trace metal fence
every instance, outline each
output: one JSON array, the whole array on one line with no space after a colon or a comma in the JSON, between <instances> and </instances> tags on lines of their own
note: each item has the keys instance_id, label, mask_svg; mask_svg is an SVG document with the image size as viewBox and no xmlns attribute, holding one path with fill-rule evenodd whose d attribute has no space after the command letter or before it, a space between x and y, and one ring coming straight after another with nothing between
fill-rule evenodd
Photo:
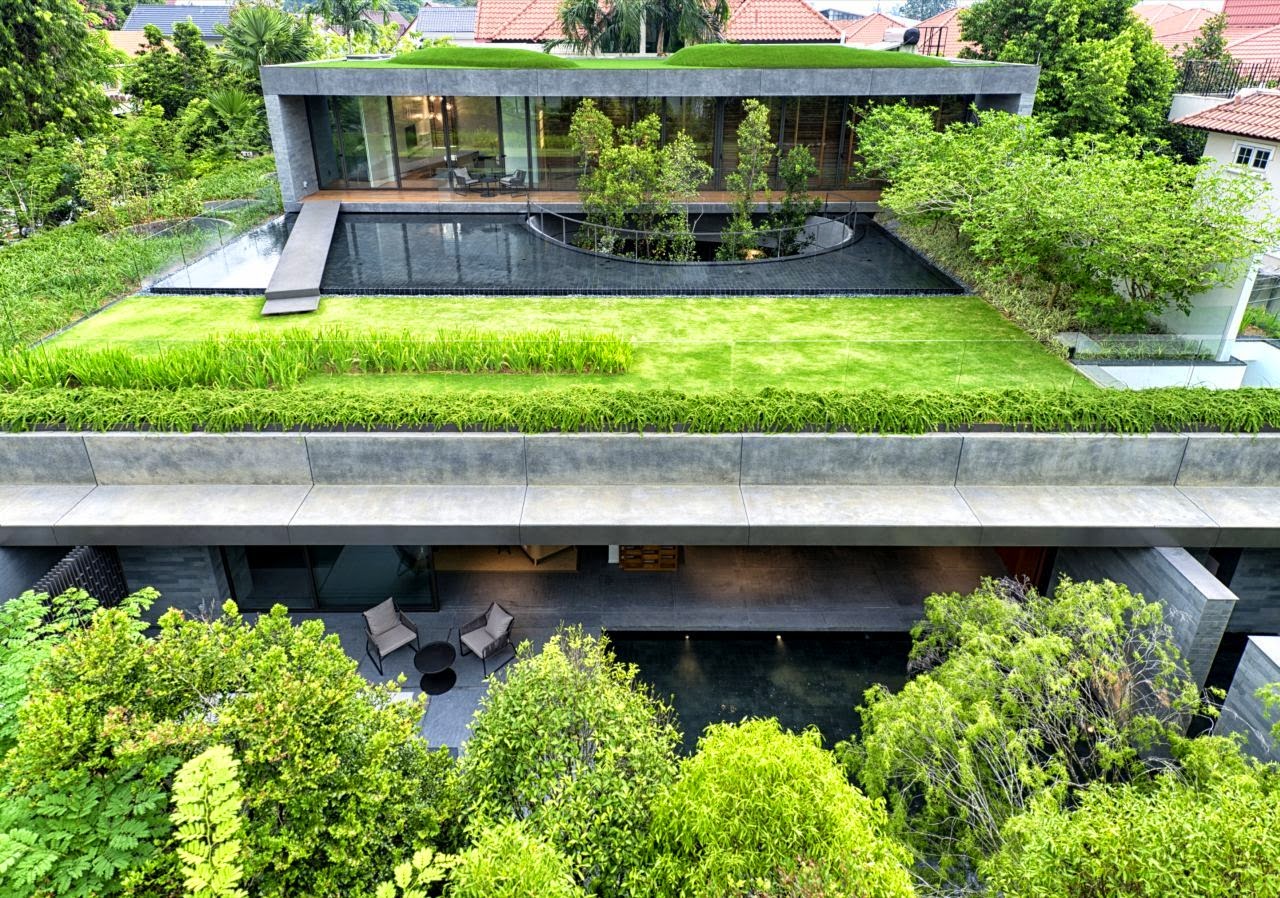
<instances>
[{"instance_id":1,"label":"metal fence","mask_svg":"<svg viewBox=\"0 0 1280 898\"><path fill-rule=\"evenodd\" d=\"M1270 60L1252 63L1230 60L1182 60L1179 66L1178 92L1208 96L1232 97L1243 88L1260 87L1273 87L1280 83L1280 60Z\"/></svg>"}]
</instances>

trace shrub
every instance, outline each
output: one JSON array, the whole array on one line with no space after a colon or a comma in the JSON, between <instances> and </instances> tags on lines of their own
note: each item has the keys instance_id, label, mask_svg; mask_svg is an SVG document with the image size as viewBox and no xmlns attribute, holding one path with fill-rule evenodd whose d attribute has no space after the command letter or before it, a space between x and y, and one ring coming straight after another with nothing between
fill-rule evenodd
<instances>
[{"instance_id":1,"label":"shrub","mask_svg":"<svg viewBox=\"0 0 1280 898\"><path fill-rule=\"evenodd\" d=\"M924 671L895 695L876 685L866 692L860 738L841 750L867 794L887 801L895 829L914 847L918 861L942 879L965 879L984 855L999 849L1004 823L1035 802L1063 802L1077 783L1142 778L1161 764L1160 751L1180 733L1201 704L1159 606L1110 581L1074 583L1063 577L1051 598L1015 582L986 580L972 595L934 595L925 600L925 619L913 629L912 667Z\"/></svg>"},{"instance_id":2,"label":"shrub","mask_svg":"<svg viewBox=\"0 0 1280 898\"><path fill-rule=\"evenodd\" d=\"M670 710L638 682L636 667L617 663L605 637L593 638L579 626L559 629L536 655L526 642L503 678L492 679L475 717L461 764L466 794L471 796L466 818L473 836L493 825L521 819L530 832L567 856L577 882L603 894L619 894L629 873L639 870L643 864L651 805L659 790L673 779L678 735Z\"/></svg>"},{"instance_id":3,"label":"shrub","mask_svg":"<svg viewBox=\"0 0 1280 898\"><path fill-rule=\"evenodd\" d=\"M1183 746L1182 768L1159 775L1153 783L1094 784L1081 791L1073 810L1042 801L1006 825L1004 848L982 867L990 892L1012 898L1147 898L1170 895L1222 898L1280 895L1280 778L1275 769L1244 760L1234 742L1218 738L1201 738Z\"/></svg>"},{"instance_id":4,"label":"shrub","mask_svg":"<svg viewBox=\"0 0 1280 898\"><path fill-rule=\"evenodd\" d=\"M696 754L681 761L678 778L655 806L653 832L660 855L655 870L656 894L708 898L740 894L776 894L798 878L822 888L817 894L856 895L865 898L901 898L915 894L906 865L910 854L885 833L887 822L883 804L868 799L849 784L831 754L821 748L821 737L813 730L800 734L785 732L773 719L711 725L700 740Z\"/></svg>"},{"instance_id":5,"label":"shrub","mask_svg":"<svg viewBox=\"0 0 1280 898\"><path fill-rule=\"evenodd\" d=\"M508 822L494 825L484 830L474 846L456 858L447 895L454 898L572 898L583 894L574 883L569 862L558 850L530 833L524 823Z\"/></svg>"}]
</instances>

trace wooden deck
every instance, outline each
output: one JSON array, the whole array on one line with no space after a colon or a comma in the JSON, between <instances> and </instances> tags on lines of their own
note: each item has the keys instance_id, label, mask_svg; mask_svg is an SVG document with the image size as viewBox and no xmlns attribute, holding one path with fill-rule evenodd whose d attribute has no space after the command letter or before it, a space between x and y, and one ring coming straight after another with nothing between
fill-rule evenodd
<instances>
[{"instance_id":1,"label":"wooden deck","mask_svg":"<svg viewBox=\"0 0 1280 898\"><path fill-rule=\"evenodd\" d=\"M429 204L433 206L444 206L471 207L479 205L510 207L514 204L523 207L526 201L525 194L498 193L488 198L477 191L462 193L451 190L427 189L371 189L367 190L320 190L303 198L303 202L338 201L347 205L365 206L388 204ZM880 190L813 190L812 194L835 204L879 202ZM531 191L529 198L535 203L543 205L577 205L580 201L579 192L570 190ZM727 191L705 191L698 194L697 203L726 205L733 200L733 194ZM760 193L760 202L781 200L781 192Z\"/></svg>"}]
</instances>

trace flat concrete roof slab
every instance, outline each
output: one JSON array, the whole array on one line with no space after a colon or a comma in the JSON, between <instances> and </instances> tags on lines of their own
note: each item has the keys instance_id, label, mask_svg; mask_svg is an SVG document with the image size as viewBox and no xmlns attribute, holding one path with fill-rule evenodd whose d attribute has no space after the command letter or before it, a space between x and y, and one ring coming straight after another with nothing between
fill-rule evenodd
<instances>
[{"instance_id":1,"label":"flat concrete roof slab","mask_svg":"<svg viewBox=\"0 0 1280 898\"><path fill-rule=\"evenodd\" d=\"M219 484L310 485L312 477L304 436L292 433L121 433L86 434L83 439L98 483L104 485L166 485Z\"/></svg>"},{"instance_id":2,"label":"flat concrete roof slab","mask_svg":"<svg viewBox=\"0 0 1280 898\"><path fill-rule=\"evenodd\" d=\"M0 485L0 545L50 546L59 545L53 530L54 525L95 488L89 485L63 485L34 484L30 485Z\"/></svg>"},{"instance_id":3,"label":"flat concrete roof slab","mask_svg":"<svg viewBox=\"0 0 1280 898\"><path fill-rule=\"evenodd\" d=\"M746 545L748 541L747 517L739 490L734 486L667 486L617 485L582 487L564 486L528 487L521 522L521 544L647 544Z\"/></svg>"},{"instance_id":4,"label":"flat concrete roof slab","mask_svg":"<svg viewBox=\"0 0 1280 898\"><path fill-rule=\"evenodd\" d=\"M907 490L891 486L743 486L741 490L750 525L751 545L877 545L896 546L978 544L981 528L978 520L954 487L917 486Z\"/></svg>"},{"instance_id":5,"label":"flat concrete roof slab","mask_svg":"<svg viewBox=\"0 0 1280 898\"><path fill-rule=\"evenodd\" d=\"M312 487L299 485L138 485L98 487L58 521L53 530L60 545L154 545L289 544L288 524Z\"/></svg>"},{"instance_id":6,"label":"flat concrete roof slab","mask_svg":"<svg viewBox=\"0 0 1280 898\"><path fill-rule=\"evenodd\" d=\"M0 483L29 484L72 484L79 483L94 484L96 480L85 447L83 437L75 433L35 433L0 434Z\"/></svg>"},{"instance_id":7,"label":"flat concrete roof slab","mask_svg":"<svg viewBox=\"0 0 1280 898\"><path fill-rule=\"evenodd\" d=\"M520 543L520 520L526 488L518 485L474 486L352 486L316 485L310 492L289 525L290 539L295 544L321 544L381 545L409 543L438 544L454 543L511 545Z\"/></svg>"},{"instance_id":8,"label":"flat concrete roof slab","mask_svg":"<svg viewBox=\"0 0 1280 898\"><path fill-rule=\"evenodd\" d=\"M1233 487L1221 486L1193 487L1181 486L1179 491L1216 522L1220 528L1217 545L1267 547L1280 546L1280 487Z\"/></svg>"},{"instance_id":9,"label":"flat concrete roof slab","mask_svg":"<svg viewBox=\"0 0 1280 898\"><path fill-rule=\"evenodd\" d=\"M313 433L305 437L313 477L317 484L350 485L392 485L396 484L437 485L454 484L477 485L524 485L526 481L525 438L519 434L486 433L408 434L382 433Z\"/></svg>"},{"instance_id":10,"label":"flat concrete roof slab","mask_svg":"<svg viewBox=\"0 0 1280 898\"><path fill-rule=\"evenodd\" d=\"M1077 486L961 486L959 491L982 525L981 545L1134 546L1213 546L1216 540L1218 525L1177 489L1170 487L1130 486L1089 487Z\"/></svg>"}]
</instances>

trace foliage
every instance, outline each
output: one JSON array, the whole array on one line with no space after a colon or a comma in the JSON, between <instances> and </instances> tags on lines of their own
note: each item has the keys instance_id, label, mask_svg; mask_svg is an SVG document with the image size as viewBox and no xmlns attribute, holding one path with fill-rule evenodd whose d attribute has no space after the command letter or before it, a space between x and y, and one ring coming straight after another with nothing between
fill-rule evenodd
<instances>
[{"instance_id":1,"label":"foliage","mask_svg":"<svg viewBox=\"0 0 1280 898\"><path fill-rule=\"evenodd\" d=\"M213 744L236 745L244 798L243 859L246 891L265 898L301 894L330 897L371 890L385 869L437 837L457 812L452 762L446 751L430 752L416 733L422 704L394 701L394 684L370 686L318 619L294 627L280 605L249 626L230 602L216 621L191 620L172 610L160 618L158 636L146 636L146 623L118 608L98 612L90 626L57 645L31 678L30 699L22 706L19 742L6 761L12 799L5 806L66 832L69 819L58 805L76 805L75 825L92 831L112 825L106 845L129 853L118 860L81 834L56 846L60 867L99 876L98 892L129 866L137 868L169 830L164 789L175 768ZM23 844L22 865L37 851ZM59 894L72 894L47 873ZM25 821L10 833L36 829Z\"/></svg>"},{"instance_id":2,"label":"foliage","mask_svg":"<svg viewBox=\"0 0 1280 898\"><path fill-rule=\"evenodd\" d=\"M484 829L473 846L457 858L447 894L452 898L526 898L531 895L540 898L572 898L584 894L574 883L571 864L560 851L529 831L530 827L521 822L502 822Z\"/></svg>"},{"instance_id":3,"label":"foliage","mask_svg":"<svg viewBox=\"0 0 1280 898\"><path fill-rule=\"evenodd\" d=\"M1062 577L1052 597L1041 596L1023 583L987 580L971 595L939 594L925 599L925 619L913 629L912 667L923 672L894 695L878 685L866 691L859 741L843 748L847 763L868 795L887 801L894 828L915 850L918 862L941 879L964 879L982 858L1000 847L1002 826L1034 802L1063 802L1089 782L1139 779L1164 763L1160 752L1200 707L1196 686L1189 678L1160 606L1111 581L1074 583Z\"/></svg>"},{"instance_id":4,"label":"foliage","mask_svg":"<svg viewBox=\"0 0 1280 898\"><path fill-rule=\"evenodd\" d=\"M205 94L212 84L215 61L198 28L190 22L178 22L173 25L172 51L158 27L148 24L145 29L148 45L126 72L123 85L125 90L140 103L161 106L167 119L175 119L192 100Z\"/></svg>"},{"instance_id":5,"label":"foliage","mask_svg":"<svg viewBox=\"0 0 1280 898\"><path fill-rule=\"evenodd\" d=\"M353 37L360 36L368 37L377 34L377 25L368 14L379 12L387 12L392 8L388 0L312 0L305 10L319 17L329 27L335 30L345 38L348 54L354 51Z\"/></svg>"},{"instance_id":6,"label":"foliage","mask_svg":"<svg viewBox=\"0 0 1280 898\"><path fill-rule=\"evenodd\" d=\"M583 100L570 123L570 141L584 168L579 183L586 220L576 237L579 244L592 250L640 258L685 261L694 258L695 245L688 221L687 203L696 197L698 188L711 178L712 168L699 158L694 141L681 131L662 144L660 119L652 113L630 126L616 127L591 99ZM627 237L620 233L630 229L645 232Z\"/></svg>"},{"instance_id":7,"label":"foliage","mask_svg":"<svg viewBox=\"0 0 1280 898\"><path fill-rule=\"evenodd\" d=\"M1156 777L1154 783L1094 784L1080 792L1077 806L1069 810L1041 801L1006 826L1004 848L983 867L990 892L1012 898L1147 898L1159 895L1192 895L1202 898L1280 895L1280 779L1274 766L1262 766L1242 757L1234 741L1207 736L1179 745L1181 767Z\"/></svg>"},{"instance_id":8,"label":"foliage","mask_svg":"<svg viewBox=\"0 0 1280 898\"><path fill-rule=\"evenodd\" d=\"M911 19L922 20L930 18L956 6L956 0L905 0L896 10L898 15Z\"/></svg>"},{"instance_id":9,"label":"foliage","mask_svg":"<svg viewBox=\"0 0 1280 898\"><path fill-rule=\"evenodd\" d=\"M1276 234L1275 222L1257 219L1251 211L1264 187L1255 179L1234 178L1210 166L1184 166L1163 155L1138 152L1132 140L1058 139L1049 134L1044 121L995 112L980 112L978 124L959 123L936 133L927 113L900 105L880 107L866 115L856 130L867 169L890 179L880 203L906 222L945 225L964 238L973 254L1006 277L1033 276L1054 285L1053 306L1065 301L1086 326L1126 333L1148 329L1148 319L1169 309L1189 311L1192 296L1238 277L1258 249Z\"/></svg>"},{"instance_id":10,"label":"foliage","mask_svg":"<svg viewBox=\"0 0 1280 898\"><path fill-rule=\"evenodd\" d=\"M526 642L503 678L493 678L475 717L462 762L464 792L470 799L466 817L473 836L501 822L521 820L530 833L566 855L576 880L601 894L619 894L629 873L641 868L652 801L675 774L675 747L680 739L669 708L652 696L638 680L637 668L616 661L605 637L593 638L577 626L559 629L536 655Z\"/></svg>"},{"instance_id":11,"label":"foliage","mask_svg":"<svg viewBox=\"0 0 1280 898\"><path fill-rule=\"evenodd\" d=\"M1229 23L1225 12L1219 12L1206 19L1196 36L1180 53L1180 61L1219 61L1226 64L1232 63L1232 58L1226 50L1227 40L1225 33Z\"/></svg>"},{"instance_id":12,"label":"foliage","mask_svg":"<svg viewBox=\"0 0 1280 898\"><path fill-rule=\"evenodd\" d=\"M808 180L818 174L818 167L808 147L798 144L778 159L778 175L784 186L784 194L779 207L770 217L767 228L780 230L777 239L777 254L781 256L793 255L805 249L813 240L804 229L810 216L816 215L822 208L822 199L807 194Z\"/></svg>"},{"instance_id":13,"label":"foliage","mask_svg":"<svg viewBox=\"0 0 1280 898\"><path fill-rule=\"evenodd\" d=\"M902 68L947 67L953 64L943 59L915 54L820 44L740 44L724 43L699 45L684 48L667 59L666 64L675 67L746 68Z\"/></svg>"},{"instance_id":14,"label":"foliage","mask_svg":"<svg viewBox=\"0 0 1280 898\"><path fill-rule=\"evenodd\" d=\"M825 894L888 898L914 895L907 867L908 853L884 833L888 823L883 804L869 800L849 784L815 729L798 735L783 731L775 719L711 725L699 741L697 753L681 761L679 775L654 808L653 833L660 852L655 871L658 894L702 898L741 894L775 894L788 878L804 873L821 884Z\"/></svg>"},{"instance_id":15,"label":"foliage","mask_svg":"<svg viewBox=\"0 0 1280 898\"><path fill-rule=\"evenodd\" d=\"M437 67L495 68L546 68L566 69L578 67L573 60L537 51L511 48L477 47L449 47L426 48L398 55L386 64Z\"/></svg>"},{"instance_id":16,"label":"foliage","mask_svg":"<svg viewBox=\"0 0 1280 898\"><path fill-rule=\"evenodd\" d=\"M1262 306L1248 306L1242 318L1241 329L1241 334L1247 333L1251 329L1271 338L1280 338L1280 315L1267 312Z\"/></svg>"},{"instance_id":17,"label":"foliage","mask_svg":"<svg viewBox=\"0 0 1280 898\"><path fill-rule=\"evenodd\" d=\"M61 134L50 124L42 130L32 133L14 132L0 137L0 215L10 216L10 225L27 232L38 230L50 219L65 217L73 205L74 173L68 159L69 146ZM5 229L5 221L0 218L0 235Z\"/></svg>"},{"instance_id":18,"label":"foliage","mask_svg":"<svg viewBox=\"0 0 1280 898\"><path fill-rule=\"evenodd\" d=\"M655 50L659 55L679 46L719 40L729 11L725 0L631 0L603 3L598 0L566 0L558 7L558 21L564 37L548 42L548 47L567 46L577 53L592 55L599 53L648 52L650 37L655 38Z\"/></svg>"},{"instance_id":19,"label":"foliage","mask_svg":"<svg viewBox=\"0 0 1280 898\"><path fill-rule=\"evenodd\" d=\"M976 51L962 51L983 59L1041 65L1035 109L1057 135L1067 137L1074 134L1133 134L1154 140L1166 121L1176 72L1167 52L1155 41L1150 27L1133 15L1128 0L984 0L960 13L961 38L978 46Z\"/></svg>"},{"instance_id":20,"label":"foliage","mask_svg":"<svg viewBox=\"0 0 1280 898\"><path fill-rule=\"evenodd\" d=\"M110 103L101 86L111 81L109 66L114 58L101 31L90 30L84 8L75 0L0 0L0 137L12 133L36 133L49 124L68 136L88 136L109 119Z\"/></svg>"},{"instance_id":21,"label":"foliage","mask_svg":"<svg viewBox=\"0 0 1280 898\"><path fill-rule=\"evenodd\" d=\"M232 8L228 24L215 26L215 31L224 38L218 48L218 55L229 67L253 84L259 83L259 66L299 62L311 58L315 43L314 34L309 23L303 18L266 3L243 3Z\"/></svg>"},{"instance_id":22,"label":"foliage","mask_svg":"<svg viewBox=\"0 0 1280 898\"><path fill-rule=\"evenodd\" d=\"M178 843L177 854L182 863L187 894L192 898L246 898L246 893L239 885L243 875L240 858L243 796L239 781L239 762L227 745L213 745L182 765L174 776L173 789L174 808L171 817L175 828L174 837Z\"/></svg>"},{"instance_id":23,"label":"foliage","mask_svg":"<svg viewBox=\"0 0 1280 898\"><path fill-rule=\"evenodd\" d=\"M413 856L395 867L393 873L393 880L379 883L374 894L374 898L426 898L431 893L431 888L443 880L451 860L445 856L439 855L431 848L423 848L414 852Z\"/></svg>"},{"instance_id":24,"label":"foliage","mask_svg":"<svg viewBox=\"0 0 1280 898\"><path fill-rule=\"evenodd\" d=\"M375 429L386 427L538 432L684 431L702 433L841 431L869 433L916 433L995 426L1037 432L1141 433L1196 430L1247 434L1280 427L1280 392L1264 388L1217 391L1200 388L1171 388L1148 391L1023 389L906 392L890 390L808 392L775 388L756 391L613 390L595 387L513 393L483 390L463 393L365 392L351 389L235 390L201 387L162 391L112 388L30 389L0 393L0 430L23 431L39 428L98 431L124 429L221 432L270 428Z\"/></svg>"},{"instance_id":25,"label":"foliage","mask_svg":"<svg viewBox=\"0 0 1280 898\"><path fill-rule=\"evenodd\" d=\"M722 233L722 242L717 251L717 259L730 261L753 258L760 253L758 232L753 219L756 202L756 193L768 188L768 171L775 149L770 128L768 107L756 98L743 100L743 118L737 129L737 167L725 177L726 186L733 195L731 206L732 214Z\"/></svg>"},{"instance_id":26,"label":"foliage","mask_svg":"<svg viewBox=\"0 0 1280 898\"><path fill-rule=\"evenodd\" d=\"M148 354L129 348L51 349L44 346L0 355L0 386L14 389L25 386L103 386L168 389L202 385L231 388L292 386L310 375L321 373L407 373L432 371L538 373L624 373L633 360L635 350L630 343L610 334L567 334L556 331L505 334L474 331L440 331L428 336L406 331L397 335L352 333L335 329L315 333L234 333L186 343L167 344Z\"/></svg>"}]
</instances>

